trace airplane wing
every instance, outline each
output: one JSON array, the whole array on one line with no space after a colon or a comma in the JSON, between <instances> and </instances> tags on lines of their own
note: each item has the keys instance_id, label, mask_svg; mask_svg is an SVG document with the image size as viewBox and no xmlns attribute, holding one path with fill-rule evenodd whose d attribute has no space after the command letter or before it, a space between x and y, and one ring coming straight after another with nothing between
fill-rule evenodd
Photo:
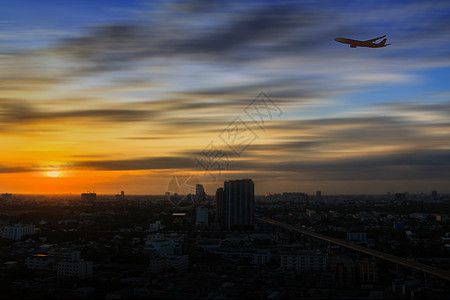
<instances>
[{"instance_id":1,"label":"airplane wing","mask_svg":"<svg viewBox=\"0 0 450 300\"><path fill-rule=\"evenodd\" d=\"M386 35L372 39L364 41L365 42L373 42L379 39L386 37Z\"/></svg>"}]
</instances>

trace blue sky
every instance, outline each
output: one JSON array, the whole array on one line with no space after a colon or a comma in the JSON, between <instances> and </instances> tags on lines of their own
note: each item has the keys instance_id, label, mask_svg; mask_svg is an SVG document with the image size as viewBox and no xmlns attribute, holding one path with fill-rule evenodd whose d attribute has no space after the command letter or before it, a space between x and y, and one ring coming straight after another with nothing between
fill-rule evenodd
<instances>
[{"instance_id":1,"label":"blue sky","mask_svg":"<svg viewBox=\"0 0 450 300\"><path fill-rule=\"evenodd\" d=\"M110 192L120 183L122 187L136 193L164 192L161 188L175 174L196 174L212 192L218 183L192 165L192 157L212 141L220 143L219 134L235 117L245 115L242 110L262 91L266 91L283 110L283 116L267 123L267 128L241 157L231 157L233 169L221 173L219 179L250 177L255 179L258 193L287 190L312 192L319 189L333 193L354 191L371 193L392 190L426 192L436 189L447 192L450 130L447 119L450 109L448 81L450 73L450 4L446 1L190 1L1 1L0 22L0 87L3 91L0 109L1 138L12 148L1 153L5 159L0 168L3 174L38 172L48 163L46 157L54 157L59 169L75 173L85 170L110 171L107 177L92 177L89 184L98 186L99 191ZM390 45L384 48L352 48L334 41L336 37L370 39L386 34ZM24 190L24 184L12 181L4 186L11 190ZM34 149L22 148L33 140L38 141ZM94 140L105 146L84 147Z\"/></svg>"}]
</instances>

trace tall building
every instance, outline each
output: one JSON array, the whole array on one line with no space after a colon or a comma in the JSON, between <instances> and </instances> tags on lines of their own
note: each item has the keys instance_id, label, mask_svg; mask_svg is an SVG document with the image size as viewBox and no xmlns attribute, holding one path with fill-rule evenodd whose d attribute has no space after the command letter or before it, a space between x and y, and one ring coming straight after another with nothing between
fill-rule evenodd
<instances>
[{"instance_id":1,"label":"tall building","mask_svg":"<svg viewBox=\"0 0 450 300\"><path fill-rule=\"evenodd\" d=\"M393 223L393 229L396 230L404 229L405 228L405 224L404 221L394 220Z\"/></svg>"},{"instance_id":2,"label":"tall building","mask_svg":"<svg viewBox=\"0 0 450 300\"><path fill-rule=\"evenodd\" d=\"M197 207L196 210L196 224L199 229L204 229L208 228L209 222L208 218L209 212L208 208L206 207Z\"/></svg>"},{"instance_id":3,"label":"tall building","mask_svg":"<svg viewBox=\"0 0 450 300\"><path fill-rule=\"evenodd\" d=\"M408 198L407 197L406 193L395 193L395 201L404 201Z\"/></svg>"},{"instance_id":4,"label":"tall building","mask_svg":"<svg viewBox=\"0 0 450 300\"><path fill-rule=\"evenodd\" d=\"M195 201L197 203L204 203L206 200L206 194L204 188L202 184L196 184L196 188Z\"/></svg>"},{"instance_id":5,"label":"tall building","mask_svg":"<svg viewBox=\"0 0 450 300\"><path fill-rule=\"evenodd\" d=\"M322 196L321 191L316 191L316 200L317 202L321 202L322 200Z\"/></svg>"},{"instance_id":6,"label":"tall building","mask_svg":"<svg viewBox=\"0 0 450 300\"><path fill-rule=\"evenodd\" d=\"M432 195L431 195L433 200L437 201L438 199L439 201L439 197L438 194L436 190L434 190L432 191Z\"/></svg>"},{"instance_id":7,"label":"tall building","mask_svg":"<svg viewBox=\"0 0 450 300\"><path fill-rule=\"evenodd\" d=\"M219 223L226 229L229 230L252 229L254 220L254 182L250 179L244 179L240 180L225 181L223 189L218 189L216 195L217 215Z\"/></svg>"},{"instance_id":8,"label":"tall building","mask_svg":"<svg viewBox=\"0 0 450 300\"><path fill-rule=\"evenodd\" d=\"M224 200L224 189L222 188L218 188L216 192L216 214L215 221L220 223L221 226L224 226L225 217L224 214L224 205L225 207Z\"/></svg>"}]
</instances>

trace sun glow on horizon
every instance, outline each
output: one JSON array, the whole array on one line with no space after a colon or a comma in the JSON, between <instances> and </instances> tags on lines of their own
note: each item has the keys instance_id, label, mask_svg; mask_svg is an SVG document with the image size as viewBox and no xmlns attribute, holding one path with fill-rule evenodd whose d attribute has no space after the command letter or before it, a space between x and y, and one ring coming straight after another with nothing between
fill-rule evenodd
<instances>
[{"instance_id":1,"label":"sun glow on horizon","mask_svg":"<svg viewBox=\"0 0 450 300\"><path fill-rule=\"evenodd\" d=\"M61 172L57 171L48 171L47 173L46 171L46 175L49 177L55 178L60 176L61 174Z\"/></svg>"}]
</instances>

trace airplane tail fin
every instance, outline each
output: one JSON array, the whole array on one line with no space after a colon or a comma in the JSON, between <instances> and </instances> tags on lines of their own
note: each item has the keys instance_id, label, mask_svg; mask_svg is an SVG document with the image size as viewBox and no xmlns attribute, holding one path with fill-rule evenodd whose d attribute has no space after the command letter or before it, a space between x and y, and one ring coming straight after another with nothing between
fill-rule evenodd
<instances>
[{"instance_id":1,"label":"airplane tail fin","mask_svg":"<svg viewBox=\"0 0 450 300\"><path fill-rule=\"evenodd\" d=\"M384 39L377 45L384 46L387 40L388 39Z\"/></svg>"}]
</instances>

